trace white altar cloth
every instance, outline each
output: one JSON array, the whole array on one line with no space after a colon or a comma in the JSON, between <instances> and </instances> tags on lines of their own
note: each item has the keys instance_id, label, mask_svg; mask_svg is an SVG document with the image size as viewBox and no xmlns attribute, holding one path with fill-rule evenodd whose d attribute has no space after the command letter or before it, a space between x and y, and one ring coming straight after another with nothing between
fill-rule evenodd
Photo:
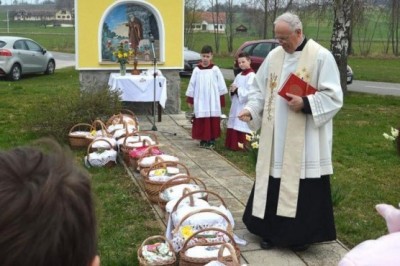
<instances>
[{"instance_id":1,"label":"white altar cloth","mask_svg":"<svg viewBox=\"0 0 400 266\"><path fill-rule=\"evenodd\" d=\"M121 97L121 101L140 102L154 102L154 76L138 75L133 75L129 73L123 76L118 73L111 73L109 79L108 84L111 90L119 90L122 92ZM163 76L157 76L155 84L156 86L156 94L155 101L158 101L160 105L164 108L166 103L167 97L167 93L166 78Z\"/></svg>"}]
</instances>

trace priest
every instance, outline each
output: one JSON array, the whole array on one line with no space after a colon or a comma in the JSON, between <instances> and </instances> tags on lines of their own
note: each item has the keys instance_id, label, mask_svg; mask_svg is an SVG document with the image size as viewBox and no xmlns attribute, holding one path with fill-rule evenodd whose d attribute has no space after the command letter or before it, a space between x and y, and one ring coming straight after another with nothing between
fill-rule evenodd
<instances>
[{"instance_id":1,"label":"priest","mask_svg":"<svg viewBox=\"0 0 400 266\"><path fill-rule=\"evenodd\" d=\"M261 237L261 248L270 249L277 246L299 251L306 250L312 243L335 240L336 236L330 186L330 176L333 172L332 161L332 134L333 126L332 119L343 105L343 96L338 68L333 56L329 51L311 39L307 39L303 34L302 24L298 16L289 12L281 15L274 22L275 37L281 45L270 52L259 69L250 89L248 102L239 115L240 120L248 122L252 130L260 130L260 138L258 158L256 166L256 180L248 200L242 220L250 232ZM278 94L291 72L316 89L316 93L302 96L286 93L288 100Z\"/></svg>"}]
</instances>

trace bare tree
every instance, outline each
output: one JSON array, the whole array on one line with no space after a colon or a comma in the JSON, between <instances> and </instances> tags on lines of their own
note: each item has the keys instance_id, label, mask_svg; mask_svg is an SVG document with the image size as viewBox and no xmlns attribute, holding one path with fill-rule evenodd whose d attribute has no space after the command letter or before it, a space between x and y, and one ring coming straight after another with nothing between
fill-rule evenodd
<instances>
[{"instance_id":1,"label":"bare tree","mask_svg":"<svg viewBox=\"0 0 400 266\"><path fill-rule=\"evenodd\" d=\"M342 88L344 93L347 93L347 67L348 47L348 43L349 33L351 25L351 10L352 0L333 0L333 7L334 17L333 30L331 40L331 50L339 68Z\"/></svg>"},{"instance_id":2,"label":"bare tree","mask_svg":"<svg viewBox=\"0 0 400 266\"><path fill-rule=\"evenodd\" d=\"M218 54L220 49L220 36L219 32L220 14L220 6L218 0L210 0L212 14L213 30L215 46L215 53Z\"/></svg>"},{"instance_id":3,"label":"bare tree","mask_svg":"<svg viewBox=\"0 0 400 266\"><path fill-rule=\"evenodd\" d=\"M226 5L226 27L227 47L228 51L230 54L233 50L233 42L235 33L234 20L235 22L234 14L234 10L233 8L234 4L234 0L227 0Z\"/></svg>"},{"instance_id":4,"label":"bare tree","mask_svg":"<svg viewBox=\"0 0 400 266\"><path fill-rule=\"evenodd\" d=\"M192 48L194 43L194 36L193 32L195 24L199 22L200 22L200 12L199 14L200 2L202 0L185 0L184 24L184 43L185 47L187 47Z\"/></svg>"},{"instance_id":5,"label":"bare tree","mask_svg":"<svg viewBox=\"0 0 400 266\"><path fill-rule=\"evenodd\" d=\"M392 47L393 54L396 56L399 56L399 32L400 14L399 16L400 9L400 5L398 0L391 0L391 15L389 32L390 32Z\"/></svg>"}]
</instances>

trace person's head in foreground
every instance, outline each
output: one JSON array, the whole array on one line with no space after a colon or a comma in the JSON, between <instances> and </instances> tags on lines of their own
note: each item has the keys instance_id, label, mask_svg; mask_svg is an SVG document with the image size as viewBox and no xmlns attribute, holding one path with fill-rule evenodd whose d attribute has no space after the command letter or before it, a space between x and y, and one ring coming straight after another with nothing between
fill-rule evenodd
<instances>
[{"instance_id":1,"label":"person's head in foreground","mask_svg":"<svg viewBox=\"0 0 400 266\"><path fill-rule=\"evenodd\" d=\"M30 147L22 147L0 152L0 261L2 266L34 265L39 266L61 265L70 266L84 266L99 265L100 261L96 253L97 249L96 226L94 207L91 191L91 181L88 173L73 162L72 156L66 154L55 141L47 140L42 140Z\"/></svg>"}]
</instances>

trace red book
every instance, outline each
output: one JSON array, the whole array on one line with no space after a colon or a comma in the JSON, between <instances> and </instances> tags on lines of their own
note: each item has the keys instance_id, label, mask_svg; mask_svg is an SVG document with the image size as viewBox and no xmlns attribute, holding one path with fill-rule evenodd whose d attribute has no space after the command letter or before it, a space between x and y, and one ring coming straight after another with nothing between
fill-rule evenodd
<instances>
[{"instance_id":1,"label":"red book","mask_svg":"<svg viewBox=\"0 0 400 266\"><path fill-rule=\"evenodd\" d=\"M294 74L292 73L291 73L283 85L282 89L277 93L288 101L292 99L286 95L286 93L290 93L301 97L306 96L311 94L315 94L317 90L308 83Z\"/></svg>"}]
</instances>

